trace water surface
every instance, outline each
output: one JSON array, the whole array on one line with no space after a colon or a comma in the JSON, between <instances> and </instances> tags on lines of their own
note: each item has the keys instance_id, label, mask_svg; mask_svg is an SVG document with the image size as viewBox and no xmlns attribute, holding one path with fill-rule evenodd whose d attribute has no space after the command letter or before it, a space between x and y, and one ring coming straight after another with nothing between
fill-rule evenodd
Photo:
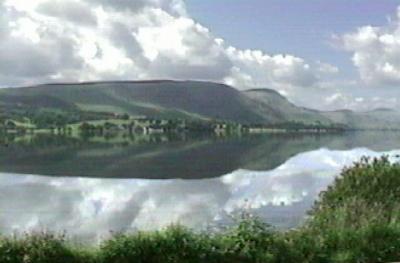
<instances>
[{"instance_id":1,"label":"water surface","mask_svg":"<svg viewBox=\"0 0 400 263\"><path fill-rule=\"evenodd\" d=\"M350 165L364 155L372 156L389 155L394 159L400 152L400 134L388 132L360 132L358 133L310 135L269 135L222 137L213 136L163 135L148 137L138 137L120 136L112 138L87 138L83 139L44 135L3 139L0 148L0 232L7 233L37 230L67 231L73 237L81 241L94 241L108 236L110 231L128 231L157 229L176 222L195 229L205 229L215 226L229 224L231 215L247 209L278 228L288 228L298 226L305 219L305 215L320 191L327 186L345 165Z\"/></svg>"}]
</instances>

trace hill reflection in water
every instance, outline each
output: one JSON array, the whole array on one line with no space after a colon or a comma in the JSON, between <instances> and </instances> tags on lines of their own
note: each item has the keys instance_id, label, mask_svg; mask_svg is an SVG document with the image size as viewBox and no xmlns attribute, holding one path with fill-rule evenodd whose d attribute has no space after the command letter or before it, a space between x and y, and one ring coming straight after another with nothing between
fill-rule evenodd
<instances>
[{"instance_id":1,"label":"hill reflection in water","mask_svg":"<svg viewBox=\"0 0 400 263\"><path fill-rule=\"evenodd\" d=\"M343 150L364 147L378 151L383 151L400 148L400 133L388 132L352 132L341 134L274 134L243 136L231 136L221 137L202 134L193 135L179 134L144 136L126 136L119 134L112 137L74 138L62 136L46 135L40 135L9 138L3 138L4 143L0 143L0 172L57 176L115 178L170 179L174 178L191 179L214 178L241 169L264 171L274 169L291 157L303 152L325 147L331 149Z\"/></svg>"}]
</instances>

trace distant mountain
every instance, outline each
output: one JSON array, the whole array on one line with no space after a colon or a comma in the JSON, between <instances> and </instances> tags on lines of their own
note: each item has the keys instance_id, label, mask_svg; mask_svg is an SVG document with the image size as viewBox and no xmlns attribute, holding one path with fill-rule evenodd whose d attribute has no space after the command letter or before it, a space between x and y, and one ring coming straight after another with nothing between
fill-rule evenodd
<instances>
[{"instance_id":1,"label":"distant mountain","mask_svg":"<svg viewBox=\"0 0 400 263\"><path fill-rule=\"evenodd\" d=\"M327 111L318 111L297 106L290 102L276 91L268 89L252 89L243 92L248 96L257 102L254 107L261 115L266 114L272 110L281 114L281 118L290 121L295 121L302 122L307 124L312 123L319 122L326 125L333 123L340 124L352 129L380 129L384 130L400 128L400 112L392 109L385 108L381 108L366 112L356 112L349 110Z\"/></svg>"},{"instance_id":2,"label":"distant mountain","mask_svg":"<svg viewBox=\"0 0 400 263\"><path fill-rule=\"evenodd\" d=\"M322 115L332 120L333 122L342 124L355 129L379 129L383 130L394 129L400 129L400 112L395 110L387 109L377 109L372 111L364 112L355 112L347 110L343 110L326 112L321 112L321 116Z\"/></svg>"},{"instance_id":3,"label":"distant mountain","mask_svg":"<svg viewBox=\"0 0 400 263\"><path fill-rule=\"evenodd\" d=\"M227 85L209 82L156 80L154 81L122 81L49 84L28 87L0 89L0 107L10 108L15 107L38 108L46 108L59 110L76 109L84 111L120 113L126 113L137 116L146 116L156 118L179 118L203 120L217 119L238 122L246 124L272 124L292 122L300 122L306 124L319 123L324 125L337 124L345 125L349 128L362 129L395 129L400 128L400 112L388 109L380 109L369 112L353 112L348 110L324 112L296 106L277 92L269 89L254 89L241 92Z\"/></svg>"}]
</instances>

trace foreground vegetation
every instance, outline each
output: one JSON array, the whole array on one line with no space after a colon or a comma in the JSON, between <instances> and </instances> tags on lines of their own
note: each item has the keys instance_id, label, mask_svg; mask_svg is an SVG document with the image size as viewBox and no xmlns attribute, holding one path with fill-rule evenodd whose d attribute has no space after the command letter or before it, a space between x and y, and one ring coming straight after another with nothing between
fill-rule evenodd
<instances>
[{"instance_id":1,"label":"foreground vegetation","mask_svg":"<svg viewBox=\"0 0 400 263\"><path fill-rule=\"evenodd\" d=\"M0 237L0 262L55 262L109 262L113 263L144 262L225 262L229 263L242 262L307 262L311 263L328 262L391 262L400 260L400 164L390 164L387 158L370 160L365 158L352 167L345 169L330 187L320 197L309 214L309 219L301 228L284 232L278 232L259 220L248 215L244 215L236 226L218 233L196 233L179 226L174 226L162 231L146 233L142 232L130 235L118 234L111 239L103 242L99 247L83 249L68 243L63 236L55 236L47 234L30 235L20 238Z\"/></svg>"}]
</instances>

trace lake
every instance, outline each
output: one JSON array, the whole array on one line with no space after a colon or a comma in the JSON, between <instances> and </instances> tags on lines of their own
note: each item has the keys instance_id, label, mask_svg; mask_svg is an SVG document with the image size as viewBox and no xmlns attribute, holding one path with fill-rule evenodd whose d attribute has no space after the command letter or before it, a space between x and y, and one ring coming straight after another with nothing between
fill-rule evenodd
<instances>
[{"instance_id":1,"label":"lake","mask_svg":"<svg viewBox=\"0 0 400 263\"><path fill-rule=\"evenodd\" d=\"M93 242L109 236L110 231L127 231L160 229L173 223L179 223L198 230L214 229L231 224L237 214L245 211L255 214L277 228L284 229L296 227L305 220L306 214L321 191L327 187L344 166L348 166L363 156L380 156L385 154L396 160L400 153L400 132L348 132L335 134L271 134L239 136L221 136L206 134L182 134L138 136L118 134L104 138L76 138L44 134L20 136L12 135L3 136L0 140L0 233L8 234L18 232L48 230L58 232L66 231L73 238L82 242Z\"/></svg>"}]
</instances>

